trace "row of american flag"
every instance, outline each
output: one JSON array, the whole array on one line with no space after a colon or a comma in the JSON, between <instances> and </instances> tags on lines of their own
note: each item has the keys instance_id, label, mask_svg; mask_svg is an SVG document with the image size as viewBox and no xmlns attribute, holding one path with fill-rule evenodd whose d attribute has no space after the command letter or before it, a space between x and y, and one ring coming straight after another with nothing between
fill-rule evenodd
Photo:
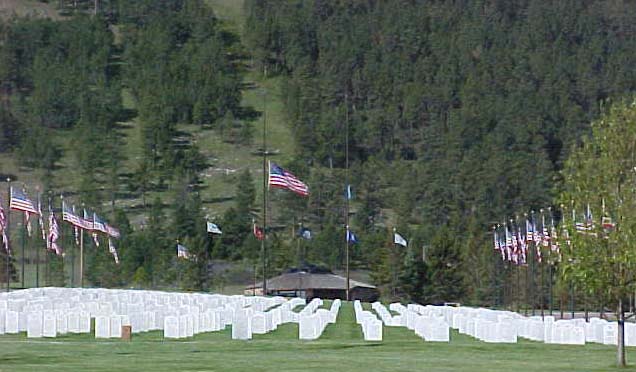
<instances>
[{"instance_id":1,"label":"row of american flag","mask_svg":"<svg viewBox=\"0 0 636 372\"><path fill-rule=\"evenodd\" d=\"M32 235L31 226L31 215L38 217L42 238L46 243L46 248L60 256L65 255L59 241L61 234L58 218L50 204L48 208L48 227L45 223L45 215L42 209L41 195L36 202L29 198L26 191L11 187L10 192L9 210L24 212L24 223L29 237ZM108 239L109 251L118 265L119 261L118 253L112 239L120 238L119 230L110 225L95 213L91 213L84 209L82 217L76 212L74 206L68 207L63 201L62 210L62 220L73 225L76 244L80 245L80 229L92 234L93 240L96 246L100 247L100 234L104 234ZM4 248L8 255L11 255L10 241L8 234L8 220L0 199L0 228Z\"/></svg>"},{"instance_id":2,"label":"row of american flag","mask_svg":"<svg viewBox=\"0 0 636 372\"><path fill-rule=\"evenodd\" d=\"M500 254L503 261L507 261L517 265L526 265L528 261L528 250L533 243L535 248L535 258L540 264L543 260L544 249L550 256L550 263L559 262L562 258L561 248L565 246L572 250L572 241L570 237L570 231L594 237L598 237L600 233L606 234L612 231L616 226L610 217L604 215L601 219L601 223L597 224L594 219L589 203L581 218L577 219L575 208L571 212L571 218L567 218L563 210L558 216L562 217L558 220L550 207L545 214L542 209L538 217L534 212L520 220L516 219L493 226L493 235L494 249Z\"/></svg>"}]
</instances>

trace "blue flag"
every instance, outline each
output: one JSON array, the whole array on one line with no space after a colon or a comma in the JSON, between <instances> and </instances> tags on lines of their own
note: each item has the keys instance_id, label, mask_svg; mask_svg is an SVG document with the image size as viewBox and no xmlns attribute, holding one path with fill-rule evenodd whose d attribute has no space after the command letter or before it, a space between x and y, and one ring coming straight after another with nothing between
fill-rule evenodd
<instances>
[{"instance_id":1,"label":"blue flag","mask_svg":"<svg viewBox=\"0 0 636 372\"><path fill-rule=\"evenodd\" d=\"M347 242L350 244L354 244L358 243L358 240L354 233L347 229Z\"/></svg>"},{"instance_id":2,"label":"blue flag","mask_svg":"<svg viewBox=\"0 0 636 372\"><path fill-rule=\"evenodd\" d=\"M298 235L304 239L309 240L313 239L312 238L312 234L310 229L303 227L299 230Z\"/></svg>"}]
</instances>

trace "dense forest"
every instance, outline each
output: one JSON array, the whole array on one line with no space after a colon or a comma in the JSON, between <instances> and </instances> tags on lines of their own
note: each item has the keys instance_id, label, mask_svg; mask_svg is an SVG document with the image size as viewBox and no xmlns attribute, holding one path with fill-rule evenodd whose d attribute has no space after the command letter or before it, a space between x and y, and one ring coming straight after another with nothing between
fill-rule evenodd
<instances>
[{"instance_id":1,"label":"dense forest","mask_svg":"<svg viewBox=\"0 0 636 372\"><path fill-rule=\"evenodd\" d=\"M92 285L157 287L178 285L190 289L211 289L226 279L208 275L208 260L176 261L175 242L180 241L197 256L251 266L259 260L260 243L251 234L253 217L260 224L259 175L244 166L232 180L233 199L218 212L222 236L213 239L205 233L205 215L217 206L200 195L206 184L202 176L214 161L183 128L190 125L211 133L243 151L262 151L253 130L265 117L243 103L246 70L258 71L259 79L279 81L282 106L294 138L270 138L268 146L275 148L280 142L295 141L297 152L286 156L281 164L309 184L311 195L305 199L283 191L269 192L269 275L305 262L338 270L344 266L345 180L345 137L349 139L351 199L350 223L361 243L352 246L352 268L367 272L385 296L427 302L452 300L493 305L505 278L490 244L489 226L507 216L549 206L560 187L560 171L572 147L585 136L607 102L630 94L636 87L636 6L624 1L396 1L245 0L243 34L232 33L203 0L154 1L101 0L95 14L94 1L59 2L66 17L61 21L14 17L0 22L0 155L16 159L20 168L32 171L45 194L50 191L104 214L123 231L119 244L121 264L116 266L105 249L89 250L87 278ZM410 241L407 250L393 246L391 229L395 228ZM67 258L55 266L59 286L73 280L60 271L70 264ZM298 226L313 230L312 240L297 239ZM128 136L130 121L140 133L136 141ZM74 245L70 227L62 234L68 246ZM18 172L0 165L1 177Z\"/></svg>"},{"instance_id":2,"label":"dense forest","mask_svg":"<svg viewBox=\"0 0 636 372\"><path fill-rule=\"evenodd\" d=\"M386 225L396 226L415 238L416 251L402 255L417 254L422 243L432 245L427 277L444 276L446 280L459 282L458 292L445 296L408 290L418 300L427 295L429 301L453 298L489 299L497 282L492 277L494 258L488 249L488 226L513 214L549 206L559 185L559 172L572 146L589 131L591 121L600 114L603 103L633 92L636 85L635 30L636 6L625 2L601 1L329 1L246 1L247 33L245 39L263 71L284 76L285 107L299 145L298 160L317 173L329 169L343 169L345 120L349 119L349 134L354 188L358 194L357 227L367 235L377 233L381 236L362 249L378 253L364 262L371 266L390 261L392 254L377 248L388 244ZM463 269L449 274L444 264L458 260ZM404 273L407 278L427 267L407 267ZM390 279L378 277L377 282Z\"/></svg>"}]
</instances>

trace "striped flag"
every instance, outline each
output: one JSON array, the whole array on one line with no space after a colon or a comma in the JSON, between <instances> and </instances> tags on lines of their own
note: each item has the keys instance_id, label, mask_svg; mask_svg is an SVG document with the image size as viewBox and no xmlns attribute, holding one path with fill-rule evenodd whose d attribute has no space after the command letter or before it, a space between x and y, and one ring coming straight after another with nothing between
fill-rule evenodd
<instances>
[{"instance_id":1,"label":"striped flag","mask_svg":"<svg viewBox=\"0 0 636 372\"><path fill-rule=\"evenodd\" d=\"M62 249L57 242L60 236L59 227L53 211L50 211L49 218L49 230L47 242L47 249L52 250L59 256L63 255Z\"/></svg>"},{"instance_id":2,"label":"striped flag","mask_svg":"<svg viewBox=\"0 0 636 372\"><path fill-rule=\"evenodd\" d=\"M510 236L509 230L507 224L504 224L505 236L505 244L507 260L512 262L512 250L513 246L512 243L512 239Z\"/></svg>"},{"instance_id":3,"label":"striped flag","mask_svg":"<svg viewBox=\"0 0 636 372\"><path fill-rule=\"evenodd\" d=\"M270 187L281 188L287 189L299 195L304 196L309 196L309 190L306 184L301 181L297 178L291 173L279 166L272 162L270 162L269 167L269 179L268 184Z\"/></svg>"},{"instance_id":4,"label":"striped flag","mask_svg":"<svg viewBox=\"0 0 636 372\"><path fill-rule=\"evenodd\" d=\"M9 240L7 234L7 221L6 216L4 210L2 206L2 202L0 199L0 228L2 235L3 244L6 252L9 256L11 254L9 244Z\"/></svg>"},{"instance_id":5,"label":"striped flag","mask_svg":"<svg viewBox=\"0 0 636 372\"><path fill-rule=\"evenodd\" d=\"M520 263L522 264L526 264L527 256L527 249L526 240L521 231L521 227L517 226L517 238L520 249L521 256L520 257Z\"/></svg>"},{"instance_id":6,"label":"striped flag","mask_svg":"<svg viewBox=\"0 0 636 372\"><path fill-rule=\"evenodd\" d=\"M93 214L93 230L105 233L106 233L107 235L108 231L106 227L106 224L99 216L94 213Z\"/></svg>"},{"instance_id":7,"label":"striped flag","mask_svg":"<svg viewBox=\"0 0 636 372\"><path fill-rule=\"evenodd\" d=\"M92 236L94 243L96 247L100 247L99 237L97 233L97 230L95 230L94 223L94 213L92 214L88 212L84 208L84 218L82 219L84 226L83 228L92 232Z\"/></svg>"},{"instance_id":8,"label":"striped flag","mask_svg":"<svg viewBox=\"0 0 636 372\"><path fill-rule=\"evenodd\" d=\"M113 227L106 223L105 225L106 229L106 233L111 237L114 238L118 238L120 237L120 233L118 229Z\"/></svg>"},{"instance_id":9,"label":"striped flag","mask_svg":"<svg viewBox=\"0 0 636 372\"><path fill-rule=\"evenodd\" d=\"M534 233L535 229L534 224L528 217L526 220L526 236L527 242L533 242L534 240Z\"/></svg>"},{"instance_id":10,"label":"striped flag","mask_svg":"<svg viewBox=\"0 0 636 372\"><path fill-rule=\"evenodd\" d=\"M11 194L10 205L10 209L23 211L28 214L39 214L35 207L32 201L27 197L26 193L21 190L11 187L10 194Z\"/></svg>"},{"instance_id":11,"label":"striped flag","mask_svg":"<svg viewBox=\"0 0 636 372\"><path fill-rule=\"evenodd\" d=\"M73 226L74 234L76 245L80 245L79 238L79 228L81 225L81 219L75 212L75 208L73 205L72 209L67 207L63 200L62 207L62 220L71 223Z\"/></svg>"},{"instance_id":12,"label":"striped flag","mask_svg":"<svg viewBox=\"0 0 636 372\"><path fill-rule=\"evenodd\" d=\"M91 231L94 230L93 217L91 213L87 212L86 208L83 211L83 218L80 218L81 227L82 229Z\"/></svg>"}]
</instances>

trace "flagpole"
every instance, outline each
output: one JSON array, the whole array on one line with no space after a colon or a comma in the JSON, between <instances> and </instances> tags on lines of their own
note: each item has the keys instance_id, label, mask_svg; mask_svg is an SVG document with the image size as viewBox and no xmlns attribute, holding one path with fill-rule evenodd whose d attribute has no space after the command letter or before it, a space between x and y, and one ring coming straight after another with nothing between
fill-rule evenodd
<instances>
[{"instance_id":1,"label":"flagpole","mask_svg":"<svg viewBox=\"0 0 636 372\"><path fill-rule=\"evenodd\" d=\"M38 244L35 244L36 256L36 288L39 288L39 251ZM39 218L38 220L38 226L41 231L42 227L40 226Z\"/></svg>"},{"instance_id":2,"label":"flagpole","mask_svg":"<svg viewBox=\"0 0 636 372\"><path fill-rule=\"evenodd\" d=\"M80 229L80 287L83 288L83 284L84 278L83 274L84 258L84 228ZM82 203L82 207L84 208L84 203Z\"/></svg>"},{"instance_id":3,"label":"flagpole","mask_svg":"<svg viewBox=\"0 0 636 372\"><path fill-rule=\"evenodd\" d=\"M263 280L262 287L262 295L265 296L267 292L267 263L266 257L267 217L267 185L268 181L267 156L267 138L266 134L267 128L266 118L267 110L267 93L263 84L264 93L263 98L263 133L262 137L263 143L263 209L262 213L263 221L263 238L261 241L262 269L262 276ZM265 66L264 75L265 80L267 77L267 70Z\"/></svg>"},{"instance_id":4,"label":"flagpole","mask_svg":"<svg viewBox=\"0 0 636 372\"><path fill-rule=\"evenodd\" d=\"M39 288L39 250L37 242L34 246L36 253L36 288ZM39 193L39 189L38 192L38 212L42 213L41 208L41 196ZM41 233L42 227L40 224L41 219L42 218L38 217L38 225L39 231L35 231L37 236L37 233Z\"/></svg>"},{"instance_id":5,"label":"flagpole","mask_svg":"<svg viewBox=\"0 0 636 372\"><path fill-rule=\"evenodd\" d=\"M29 212L25 212L23 215L23 227L22 231L21 252L21 286L24 290L25 286L25 244L26 236L27 224L26 213L28 213Z\"/></svg>"},{"instance_id":6,"label":"flagpole","mask_svg":"<svg viewBox=\"0 0 636 372\"><path fill-rule=\"evenodd\" d=\"M394 247L392 254L393 260L392 264L393 278L392 277L393 285L393 294L394 300L396 297L397 275L397 249L398 249L397 245L395 241L396 228L394 226L393 231L393 235L392 239L394 243L393 245Z\"/></svg>"},{"instance_id":7,"label":"flagpole","mask_svg":"<svg viewBox=\"0 0 636 372\"><path fill-rule=\"evenodd\" d=\"M7 292L10 292L10 286L11 276L10 263L11 259L9 249L6 248L9 247L10 242L5 242L6 263L6 288ZM11 193L11 178L7 176L8 190L7 189L8 194L9 208L7 209L6 226L6 232L7 240L9 240L10 232L10 217L11 211L10 207Z\"/></svg>"},{"instance_id":8,"label":"flagpole","mask_svg":"<svg viewBox=\"0 0 636 372\"><path fill-rule=\"evenodd\" d=\"M345 241L345 249L346 259L345 263L346 273L346 300L350 302L350 278L349 255L349 243L348 239L349 223L349 197L348 193L349 187L349 141L348 128L349 124L348 101L347 93L345 93L345 163L345 185L346 189L345 200L345 224L346 228Z\"/></svg>"},{"instance_id":9,"label":"flagpole","mask_svg":"<svg viewBox=\"0 0 636 372\"><path fill-rule=\"evenodd\" d=\"M47 231L46 242L47 246L45 258L45 282L47 286L50 285L50 252L48 248L49 235L51 226L49 226L49 231ZM53 213L53 210L51 202L51 190L48 190L48 204L49 214ZM50 219L49 222L50 224Z\"/></svg>"}]
</instances>

